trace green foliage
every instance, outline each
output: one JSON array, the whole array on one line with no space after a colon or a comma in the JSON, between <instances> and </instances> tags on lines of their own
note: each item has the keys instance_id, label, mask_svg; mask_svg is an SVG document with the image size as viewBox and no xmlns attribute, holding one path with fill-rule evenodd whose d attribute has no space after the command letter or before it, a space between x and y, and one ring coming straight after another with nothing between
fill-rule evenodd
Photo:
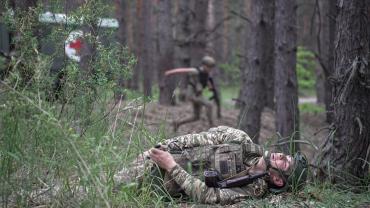
<instances>
[{"instance_id":1,"label":"green foliage","mask_svg":"<svg viewBox=\"0 0 370 208\"><path fill-rule=\"evenodd\" d=\"M299 87L300 90L314 90L315 84L315 59L313 52L312 52L308 50L303 47L298 47L297 56L297 66L296 64L297 70L297 75Z\"/></svg>"},{"instance_id":2,"label":"green foliage","mask_svg":"<svg viewBox=\"0 0 370 208\"><path fill-rule=\"evenodd\" d=\"M113 31L99 28L99 32L86 34L86 40L96 48L95 56L89 62L90 73L83 71L78 63L66 60L62 69L58 74L49 72L54 58L63 55L64 41L70 31L76 29L77 25L46 25L38 22L38 14L45 10L41 7L25 11L16 10L13 16L9 11L3 17L12 32L19 35L14 41L16 52L9 64L9 74L0 83L0 186L1 204L5 207L9 206L26 207L41 205L53 207L97 207L120 206L124 204L135 206L162 206L161 198L148 191L140 193L134 188L124 185L123 191L116 192L113 176L137 154L163 138L165 133L158 132L154 135L148 132L140 119L136 119L138 114L145 108L145 102L138 96L128 104L114 103L113 94L117 89L117 78L130 76L130 71L136 61L126 48L113 41L103 45L96 36L114 39ZM92 22L107 9L103 1L89 1L90 3L70 14L76 19L83 17ZM57 49L53 55L45 55L38 50L39 44L44 41L55 43ZM63 87L58 93L60 99L54 100L52 86L61 72ZM41 37L34 32L40 29L50 28L50 33ZM133 120L131 115L136 115Z\"/></svg>"},{"instance_id":3,"label":"green foliage","mask_svg":"<svg viewBox=\"0 0 370 208\"><path fill-rule=\"evenodd\" d=\"M223 83L226 84L231 84L235 85L238 83L240 83L240 63L241 61L239 56L236 55L232 56L231 61L227 63L222 63L217 66L220 68L222 75L221 75Z\"/></svg>"},{"instance_id":4,"label":"green foliage","mask_svg":"<svg viewBox=\"0 0 370 208\"><path fill-rule=\"evenodd\" d=\"M303 113L309 113L318 114L323 113L325 112L325 108L322 106L316 105L318 104L308 103L303 103L305 104L300 104L299 107L299 111Z\"/></svg>"},{"instance_id":5,"label":"green foliage","mask_svg":"<svg viewBox=\"0 0 370 208\"><path fill-rule=\"evenodd\" d=\"M222 107L226 108L227 109L233 109L235 105L235 102L231 100L237 98L238 98L239 90L239 86L231 85L224 85L219 87L221 88L220 90Z\"/></svg>"},{"instance_id":6,"label":"green foliage","mask_svg":"<svg viewBox=\"0 0 370 208\"><path fill-rule=\"evenodd\" d=\"M0 74L1 76L6 68L6 59L4 57L0 56Z\"/></svg>"},{"instance_id":7,"label":"green foliage","mask_svg":"<svg viewBox=\"0 0 370 208\"><path fill-rule=\"evenodd\" d=\"M307 207L311 208L322 207L331 207L335 208L346 207L368 207L369 205L370 196L368 191L356 194L346 189L341 189L337 187L327 184L323 184L319 183L317 184L311 183L313 184L308 185L304 190L296 194L291 194L269 195L262 199L253 199L247 200L241 203L246 207L264 207L268 208L281 207Z\"/></svg>"}]
</instances>

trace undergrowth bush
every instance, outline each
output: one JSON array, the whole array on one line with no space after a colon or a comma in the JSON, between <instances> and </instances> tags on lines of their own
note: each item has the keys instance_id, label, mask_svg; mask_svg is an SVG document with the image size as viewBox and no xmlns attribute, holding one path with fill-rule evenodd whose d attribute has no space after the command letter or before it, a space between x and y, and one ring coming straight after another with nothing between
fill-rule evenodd
<instances>
[{"instance_id":1,"label":"undergrowth bush","mask_svg":"<svg viewBox=\"0 0 370 208\"><path fill-rule=\"evenodd\" d=\"M237 55L236 54L238 53L233 53L231 60L232 61L230 61L226 63L222 63L217 66L221 69L221 74L220 76L222 80L222 84L227 85L228 85L232 84L236 86L241 81L240 78L240 66L241 58Z\"/></svg>"},{"instance_id":2,"label":"undergrowth bush","mask_svg":"<svg viewBox=\"0 0 370 208\"><path fill-rule=\"evenodd\" d=\"M85 71L80 63L65 60L63 68L57 74L50 71L53 59L63 54L64 42L69 33L77 27L76 25L56 24L50 26L51 32L44 37L37 36L37 31L47 26L38 21L38 15L45 10L42 4L37 7L26 11L22 10L11 11L9 7L0 20L5 22L13 34L18 34L14 40L15 52L10 61L8 74L0 83L0 203L1 207L26 207L42 205L60 207L80 207L145 206L156 204L161 207L161 200L149 191L140 192L124 185L117 192L113 176L139 152L163 138L164 132L153 135L146 130L138 115L146 105L141 97L129 102L114 102L113 93L117 88L117 78L127 77L136 61L126 48L114 41L114 31L99 29L99 34L85 33L84 42L95 46L96 53L89 61L89 71ZM83 19L82 24L88 25L107 11L106 1L88 1L85 5L69 15L78 20ZM53 42L57 49L54 54L48 55L39 52L39 44L43 41ZM63 73L62 81L63 85L59 91L52 90L59 73ZM108 44L102 44L97 36L111 37Z\"/></svg>"}]
</instances>

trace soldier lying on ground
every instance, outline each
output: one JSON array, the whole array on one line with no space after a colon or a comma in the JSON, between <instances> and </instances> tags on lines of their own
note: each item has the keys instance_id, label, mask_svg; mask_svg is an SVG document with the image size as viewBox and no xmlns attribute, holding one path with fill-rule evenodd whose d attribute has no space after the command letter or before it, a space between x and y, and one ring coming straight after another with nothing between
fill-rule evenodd
<instances>
[{"instance_id":1,"label":"soldier lying on ground","mask_svg":"<svg viewBox=\"0 0 370 208\"><path fill-rule=\"evenodd\" d=\"M245 132L230 127L220 126L198 134L190 134L169 139L164 141L159 148L153 148L139 156L131 169L123 169L119 174L115 175L116 180L127 180L127 177L135 177L139 181L143 182L143 176L154 177L159 176L155 164L156 164L164 171L163 182L163 186L171 196L187 196L198 202L212 204L216 203L227 204L235 203L247 198L254 197L261 197L269 190L273 192L278 193L294 188L301 188L306 180L307 174L307 161L303 154L297 152L295 156L286 155L282 153L269 153L260 146L253 143L249 137ZM246 175L257 175L266 172L267 175L253 180L252 182L235 187L210 187L205 184L203 176L200 172L213 169L217 171L223 179L234 179ZM144 170L149 170L151 174L144 174Z\"/></svg>"}]
</instances>

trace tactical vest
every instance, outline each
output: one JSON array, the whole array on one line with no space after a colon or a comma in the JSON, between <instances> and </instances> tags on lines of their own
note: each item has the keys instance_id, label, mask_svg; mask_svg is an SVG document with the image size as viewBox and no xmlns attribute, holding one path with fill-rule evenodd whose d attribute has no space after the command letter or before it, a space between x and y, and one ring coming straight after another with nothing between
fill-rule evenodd
<instances>
[{"instance_id":1,"label":"tactical vest","mask_svg":"<svg viewBox=\"0 0 370 208\"><path fill-rule=\"evenodd\" d=\"M207 87L208 82L209 78L209 74L206 72L200 69L200 67L196 67L196 69L198 73L196 79L188 78L189 84L193 89L193 91L197 94L200 89L197 88L198 83L200 83L200 84L203 89Z\"/></svg>"},{"instance_id":2,"label":"tactical vest","mask_svg":"<svg viewBox=\"0 0 370 208\"><path fill-rule=\"evenodd\" d=\"M201 68L197 67L198 75L199 82L200 82L203 88L207 87L208 82L209 78L209 73L201 70L199 69Z\"/></svg>"},{"instance_id":3,"label":"tactical vest","mask_svg":"<svg viewBox=\"0 0 370 208\"><path fill-rule=\"evenodd\" d=\"M203 172L206 170L214 170L218 171L223 179L228 178L246 169L243 163L243 150L242 145L238 144L221 144L219 145L210 145L191 148L183 150L178 152L170 151L176 162L190 174L198 178L203 179Z\"/></svg>"},{"instance_id":4,"label":"tactical vest","mask_svg":"<svg viewBox=\"0 0 370 208\"><path fill-rule=\"evenodd\" d=\"M203 181L205 180L203 174L205 170L217 170L220 174L223 179L231 177L244 170L245 170L245 166L243 163L243 149L242 145L238 144L222 144L218 145L210 145L190 148L180 151L168 150L174 158L177 163L190 174L195 177ZM161 193L167 193L174 197L183 197L185 196L181 188L168 174L164 174L163 182L162 184L166 191L157 188L156 191L161 190ZM151 172L156 176L160 176L157 168L156 171Z\"/></svg>"}]
</instances>

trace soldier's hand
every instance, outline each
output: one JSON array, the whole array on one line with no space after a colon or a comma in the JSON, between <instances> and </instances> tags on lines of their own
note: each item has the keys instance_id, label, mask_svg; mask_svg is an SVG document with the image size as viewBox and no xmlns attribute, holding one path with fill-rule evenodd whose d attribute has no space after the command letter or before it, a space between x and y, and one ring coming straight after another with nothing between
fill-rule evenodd
<instances>
[{"instance_id":1,"label":"soldier's hand","mask_svg":"<svg viewBox=\"0 0 370 208\"><path fill-rule=\"evenodd\" d=\"M149 152L150 158L159 166L169 172L173 167L175 167L177 163L175 161L171 154L167 152L156 148L152 148Z\"/></svg>"},{"instance_id":2,"label":"soldier's hand","mask_svg":"<svg viewBox=\"0 0 370 208\"><path fill-rule=\"evenodd\" d=\"M159 143L160 144L156 144L154 147L157 149L164 150L162 151L167 151L168 150L168 146L167 145L163 145Z\"/></svg>"}]
</instances>

